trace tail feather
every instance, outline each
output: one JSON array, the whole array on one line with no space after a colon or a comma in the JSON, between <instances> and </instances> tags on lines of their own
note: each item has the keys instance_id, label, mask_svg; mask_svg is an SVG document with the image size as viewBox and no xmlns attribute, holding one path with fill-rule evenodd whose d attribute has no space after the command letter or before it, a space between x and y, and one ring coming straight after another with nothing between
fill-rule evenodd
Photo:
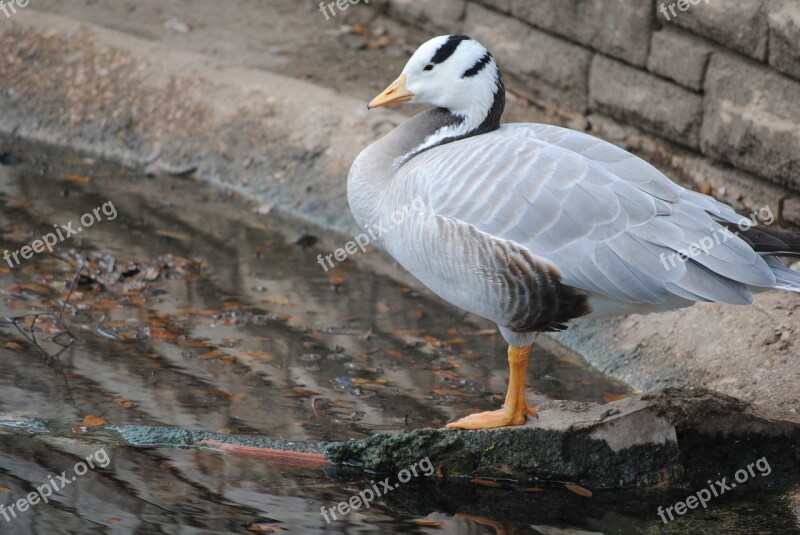
<instances>
[{"instance_id":1,"label":"tail feather","mask_svg":"<svg viewBox=\"0 0 800 535\"><path fill-rule=\"evenodd\" d=\"M800 273L794 271L786 266L778 259L774 257L765 257L764 259L768 265L769 265L776 277L776 283L772 288L796 292L800 293Z\"/></svg>"},{"instance_id":2,"label":"tail feather","mask_svg":"<svg viewBox=\"0 0 800 535\"><path fill-rule=\"evenodd\" d=\"M730 230L735 233L758 253L765 255L800 256L800 233L796 233L763 227L753 226L745 230L743 230L733 223L723 223Z\"/></svg>"}]
</instances>

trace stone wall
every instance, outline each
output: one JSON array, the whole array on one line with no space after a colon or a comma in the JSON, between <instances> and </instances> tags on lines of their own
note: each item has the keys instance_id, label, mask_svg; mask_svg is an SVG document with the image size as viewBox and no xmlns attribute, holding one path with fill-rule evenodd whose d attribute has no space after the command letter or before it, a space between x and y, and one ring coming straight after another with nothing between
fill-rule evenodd
<instances>
[{"instance_id":1,"label":"stone wall","mask_svg":"<svg viewBox=\"0 0 800 535\"><path fill-rule=\"evenodd\" d=\"M774 202L782 221L800 226L800 0L387 0L392 16L435 34L463 32L481 41L493 52L512 84L540 102L553 101L564 108L626 125L669 147L667 151L688 151L694 164L693 179L698 183L720 184L709 177L716 175L738 197L753 197L753 191L764 192L751 203L766 205ZM725 186L715 187L719 196L725 198Z\"/></svg>"}]
</instances>

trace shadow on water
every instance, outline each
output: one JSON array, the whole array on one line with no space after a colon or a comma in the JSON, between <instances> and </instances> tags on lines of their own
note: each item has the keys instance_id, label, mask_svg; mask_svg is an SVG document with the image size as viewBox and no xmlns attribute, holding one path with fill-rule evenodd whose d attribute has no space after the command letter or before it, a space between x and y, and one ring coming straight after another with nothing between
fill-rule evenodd
<instances>
[{"instance_id":1,"label":"shadow on water","mask_svg":"<svg viewBox=\"0 0 800 535\"><path fill-rule=\"evenodd\" d=\"M691 492L597 492L588 499L553 485L535 493L506 482L500 488L422 477L405 484L372 505L327 525L319 512L373 485L371 476L341 468L311 469L274 465L206 450L127 446L101 425L173 426L197 431L260 435L283 440L317 442L439 426L468 412L500 405L507 375L504 343L491 326L363 267L358 258L324 272L316 259L343 245L343 241L277 215L262 215L231 193L203 187L189 178L147 178L126 169L5 141L0 147L22 157L19 166L0 165L0 249L15 251L53 230L53 224L80 226L80 216L110 203L92 225L54 247L53 254L36 254L17 265L0 264L0 392L0 504L14 502L102 447L111 460L77 478L49 499L5 521L0 511L0 529L23 533L227 533L288 530L301 533L690 533L789 533L798 531L797 498L784 494L735 495L663 525L654 510L685 498ZM537 349L531 372L531 400L566 399L603 402L626 395L628 388L597 373L578 358L545 345Z\"/></svg>"}]
</instances>

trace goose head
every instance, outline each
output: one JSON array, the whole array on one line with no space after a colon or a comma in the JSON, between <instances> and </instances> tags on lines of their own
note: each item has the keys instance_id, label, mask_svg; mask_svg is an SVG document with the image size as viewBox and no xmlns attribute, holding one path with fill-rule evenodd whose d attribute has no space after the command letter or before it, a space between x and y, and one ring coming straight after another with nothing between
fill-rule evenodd
<instances>
[{"instance_id":1,"label":"goose head","mask_svg":"<svg viewBox=\"0 0 800 535\"><path fill-rule=\"evenodd\" d=\"M369 103L368 109L407 102L427 104L446 110L461 121L463 127L472 130L474 134L492 130L498 127L505 101L504 85L497 63L485 47L473 39L463 35L444 35L432 39L420 46L407 63L399 77Z\"/></svg>"}]
</instances>

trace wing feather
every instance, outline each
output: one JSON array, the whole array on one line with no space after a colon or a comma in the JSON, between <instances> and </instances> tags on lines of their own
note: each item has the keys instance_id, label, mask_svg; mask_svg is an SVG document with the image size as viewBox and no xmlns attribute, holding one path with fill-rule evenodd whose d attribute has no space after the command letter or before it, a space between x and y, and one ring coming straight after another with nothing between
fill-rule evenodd
<instances>
[{"instance_id":1,"label":"wing feather","mask_svg":"<svg viewBox=\"0 0 800 535\"><path fill-rule=\"evenodd\" d=\"M744 218L725 205L703 195L677 186L650 164L616 146L589 135L549 125L505 125L497 131L440 146L414 158L402 169L409 180L423 182L415 185L426 191L433 213L465 222L488 234L519 243L534 254L547 259L562 271L564 283L623 302L660 304L674 296L688 300L746 303L753 299L748 285L769 287L776 283L771 267L748 244L728 231L721 222L741 223ZM712 246L686 260L678 255L718 234ZM664 259L672 255L676 260L670 265Z\"/></svg>"}]
</instances>

